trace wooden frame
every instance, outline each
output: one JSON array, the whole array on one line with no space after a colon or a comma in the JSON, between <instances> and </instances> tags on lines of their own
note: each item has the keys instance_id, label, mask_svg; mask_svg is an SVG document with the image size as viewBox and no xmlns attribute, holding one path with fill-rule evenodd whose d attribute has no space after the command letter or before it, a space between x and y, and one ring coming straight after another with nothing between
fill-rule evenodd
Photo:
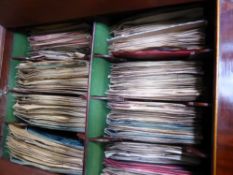
<instances>
[{"instance_id":1,"label":"wooden frame","mask_svg":"<svg viewBox=\"0 0 233 175\"><path fill-rule=\"evenodd\" d=\"M229 175L233 174L233 120L232 116L233 112L233 68L233 23L233 2L229 0L218 0L217 5L218 9L215 17L217 21L216 32L217 43L216 48L216 66L215 103L215 115L213 153L213 175ZM25 0L20 2L13 0L5 0L0 3L0 23L9 28L27 26L39 24L52 23L62 21L111 13L116 13L122 11L128 11L155 7L183 3L188 1L186 0L161 1L155 0L137 1L129 1L122 3L118 1L118 5L99 0L94 1L88 0L83 3L82 1L71 0L69 4L64 2L63 0L56 4L55 11L67 11L67 14L59 13L50 13L49 9L55 1L35 1L33 5L29 5L31 1ZM7 91L7 78L12 42L12 35L10 31L0 28L0 56L3 56L1 74L1 90ZM0 170L3 174L19 175L16 173L25 174L36 174L38 171L32 168L18 166L3 160L0 160ZM0 114L5 114L5 96L3 95L0 101ZM74 8L81 2L83 4L78 9ZM10 8L12 12L10 16L7 12ZM45 13L41 14L41 9L43 8ZM73 6L70 11L65 10L71 8L69 7ZM102 3L108 4L101 7ZM191 2L196 2L199 0L192 0ZM19 18L14 17L20 14ZM95 9L91 11L85 9ZM60 4L65 4L65 7L64 7ZM52 173L44 173L48 175Z\"/></svg>"},{"instance_id":2,"label":"wooden frame","mask_svg":"<svg viewBox=\"0 0 233 175\"><path fill-rule=\"evenodd\" d=\"M233 23L232 25L233 17L233 2L229 0L219 0L217 6L218 4L217 17L218 22L217 29L217 40L218 38L217 47L217 51L216 60L217 70L216 77L217 75L216 94L216 105L215 118L216 116L215 125L215 141L214 145L215 149L214 170L214 175L229 175L233 174L233 120L232 116L233 112L233 85L232 81L233 73L232 69L233 63Z\"/></svg>"}]
</instances>

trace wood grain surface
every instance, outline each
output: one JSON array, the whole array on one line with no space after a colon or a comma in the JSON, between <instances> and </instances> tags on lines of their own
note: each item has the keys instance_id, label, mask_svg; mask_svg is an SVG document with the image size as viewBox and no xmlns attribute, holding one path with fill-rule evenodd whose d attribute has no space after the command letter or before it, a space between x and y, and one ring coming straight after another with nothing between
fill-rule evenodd
<instances>
[{"instance_id":1,"label":"wood grain surface","mask_svg":"<svg viewBox=\"0 0 233 175\"><path fill-rule=\"evenodd\" d=\"M177 4L181 4L193 2L199 2L204 0L117 0L113 1L105 0L19 0L0 0L0 24L6 27L11 28L26 26L58 22L69 20L73 20L79 18L84 18L93 16L119 12L129 11L149 8L158 7Z\"/></svg>"},{"instance_id":2,"label":"wood grain surface","mask_svg":"<svg viewBox=\"0 0 233 175\"><path fill-rule=\"evenodd\" d=\"M55 174L47 172L37 169L25 166L21 166L10 162L3 159L0 159L0 175L55 175Z\"/></svg>"},{"instance_id":3,"label":"wood grain surface","mask_svg":"<svg viewBox=\"0 0 233 175\"><path fill-rule=\"evenodd\" d=\"M219 24L218 47L218 70L217 74L218 78L217 85L217 119L216 124L217 130L216 137L217 135L216 141L217 145L216 146L216 175L233 175L233 1L229 0L219 0L219 5L218 3L219 8L218 13Z\"/></svg>"}]
</instances>

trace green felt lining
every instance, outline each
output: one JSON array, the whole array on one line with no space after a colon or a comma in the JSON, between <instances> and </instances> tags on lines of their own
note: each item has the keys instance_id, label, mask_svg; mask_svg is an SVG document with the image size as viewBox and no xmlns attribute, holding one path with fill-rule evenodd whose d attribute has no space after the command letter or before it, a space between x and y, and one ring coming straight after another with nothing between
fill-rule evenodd
<instances>
[{"instance_id":1,"label":"green felt lining","mask_svg":"<svg viewBox=\"0 0 233 175\"><path fill-rule=\"evenodd\" d=\"M108 76L110 69L111 64L107 61L105 59L94 57L92 62L91 79L91 99L89 103L88 122L88 128L87 132L88 138L100 137L104 135L104 129L106 125L106 117L109 112L106 101L93 99L93 96L105 96L105 93L108 88L109 81ZM100 143L91 142L89 141L87 145L87 150L86 173L88 175L98 175L101 173L103 166L102 162L104 157L104 145ZM109 28L107 24L96 22L95 29L94 48L93 50L94 54L108 54L108 49L107 40L106 40L109 36Z\"/></svg>"}]
</instances>

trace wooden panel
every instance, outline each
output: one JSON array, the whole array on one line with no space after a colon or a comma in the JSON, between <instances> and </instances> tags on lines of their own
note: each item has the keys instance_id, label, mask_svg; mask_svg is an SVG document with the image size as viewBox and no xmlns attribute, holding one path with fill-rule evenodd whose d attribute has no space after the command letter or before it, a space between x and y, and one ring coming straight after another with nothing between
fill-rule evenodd
<instances>
[{"instance_id":1,"label":"wooden panel","mask_svg":"<svg viewBox=\"0 0 233 175\"><path fill-rule=\"evenodd\" d=\"M24 166L21 166L10 162L2 159L0 159L0 174L3 175L55 175L55 174L47 172L37 169Z\"/></svg>"},{"instance_id":2,"label":"wooden panel","mask_svg":"<svg viewBox=\"0 0 233 175\"><path fill-rule=\"evenodd\" d=\"M218 41L219 39L218 50L218 75L217 92L218 96L217 107L217 116L218 116L216 125L217 127L217 133L216 157L215 156L216 164L215 170L216 175L233 175L233 1L227 0L219 0L218 8L218 14L219 24L218 30L219 34Z\"/></svg>"},{"instance_id":3,"label":"wooden panel","mask_svg":"<svg viewBox=\"0 0 233 175\"><path fill-rule=\"evenodd\" d=\"M115 1L103 0L44 0L0 0L0 24L6 27L17 27L57 22L68 20L98 15L111 13L116 12L120 12L141 9L156 7L168 5L180 4L190 2L198 2L204 0L140 0L117 0Z\"/></svg>"},{"instance_id":4,"label":"wooden panel","mask_svg":"<svg viewBox=\"0 0 233 175\"><path fill-rule=\"evenodd\" d=\"M2 51L1 57L2 56L1 62L0 77L1 77L0 86L1 93L2 95L0 97L0 117L3 117L5 113L6 105L6 100L7 84L9 69L9 61L11 57L12 39L12 33L3 29L2 31L4 32L2 36L2 39L3 41L0 46L0 51Z\"/></svg>"},{"instance_id":5,"label":"wooden panel","mask_svg":"<svg viewBox=\"0 0 233 175\"><path fill-rule=\"evenodd\" d=\"M0 71L1 73L2 61L4 48L5 36L5 30L1 25L0 27ZM0 76L1 78L1 74Z\"/></svg>"},{"instance_id":6,"label":"wooden panel","mask_svg":"<svg viewBox=\"0 0 233 175\"><path fill-rule=\"evenodd\" d=\"M1 25L0 27L0 80L1 78L1 72L3 57L4 44L5 36L5 31L3 27ZM2 111L1 110L1 106L0 107L0 143L2 143L2 138L3 134L2 133L3 119L3 115L1 115ZM1 105L2 97L2 88L0 85L0 105ZM2 153L2 149L0 146L0 156Z\"/></svg>"},{"instance_id":7,"label":"wooden panel","mask_svg":"<svg viewBox=\"0 0 233 175\"><path fill-rule=\"evenodd\" d=\"M12 40L11 33L6 31L1 25L0 28L0 80L1 78L0 85L0 143L2 143L3 133L3 125L5 112L6 106L6 93L5 95L7 88L7 77L9 65L8 65L10 57L11 47L11 42ZM0 151L0 156L2 153L3 149L1 146Z\"/></svg>"}]
</instances>

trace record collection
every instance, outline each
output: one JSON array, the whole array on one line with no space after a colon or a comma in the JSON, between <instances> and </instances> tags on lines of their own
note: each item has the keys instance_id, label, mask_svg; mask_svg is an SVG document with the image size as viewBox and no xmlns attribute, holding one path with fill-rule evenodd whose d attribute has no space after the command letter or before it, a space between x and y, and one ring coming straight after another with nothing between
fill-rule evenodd
<instances>
[{"instance_id":1,"label":"record collection","mask_svg":"<svg viewBox=\"0 0 233 175\"><path fill-rule=\"evenodd\" d=\"M105 41L108 45L109 55L104 55L107 66L97 61L101 68L111 67L107 77L108 89L103 95L89 93L91 81L89 73L96 73L92 66L96 63L93 57L99 59L100 53L96 53L92 47L91 27L87 23L78 25L71 22L66 24L57 24L32 28L28 37L29 49L27 56L12 58L19 60L14 79L16 84L11 91L14 95L13 115L18 119L16 123L9 125L9 134L6 141L10 156L10 160L15 163L35 167L55 173L74 175L84 175L85 162L87 154L98 149L93 157L102 160L102 150L104 153L103 168L97 172L102 175L192 175L200 171L199 167L207 156L202 147L204 138L203 119L205 113L204 109L196 104L207 103L208 91L205 80L206 72L204 63L201 56L197 59L190 59L190 55L202 52L207 49L205 29L206 31L207 21L204 17L203 8L195 5L175 7L160 8L153 12L134 16L120 21L110 29L110 37ZM88 115L93 107L95 107L93 115L102 115L101 118L101 126L93 124ZM100 136L92 137L88 130L89 126ZM87 151L90 142L98 142L98 139L108 144L91 143L94 147ZM95 100L97 106L89 104L91 100ZM102 77L108 69L97 75ZM106 115L106 124L102 120ZM93 26L93 31L97 29ZM103 103L102 100L108 101Z\"/></svg>"},{"instance_id":2,"label":"record collection","mask_svg":"<svg viewBox=\"0 0 233 175\"><path fill-rule=\"evenodd\" d=\"M13 107L14 114L21 122L25 122L29 126L13 125L9 125L10 133L7 139L7 143L10 153L11 160L16 163L24 165L29 165L53 172L65 174L82 174L84 150L83 141L78 140L78 138L67 138L66 135L62 136L54 133L61 131L85 132L86 110L87 102L86 98L88 89L89 65L89 60L91 40L90 29L85 25L66 25L59 28L52 26L48 27L49 33L39 33L44 29L38 29L32 31L32 35L28 36L28 41L30 45L30 49L28 53L28 57L18 58L20 61L16 68L17 69L16 80L16 87L12 88L15 98L15 103Z\"/></svg>"},{"instance_id":3,"label":"record collection","mask_svg":"<svg viewBox=\"0 0 233 175\"><path fill-rule=\"evenodd\" d=\"M110 84L107 92L109 113L106 120L105 136L112 139L112 142L108 143L105 148L104 168L101 175L186 175L193 174L195 167L197 167L205 156L197 145L201 144L203 138L201 125L202 119L202 110L194 106L188 106L186 102L194 102L202 98L205 91L205 87L203 77L205 73L203 69L202 61L192 60L164 60L168 57L163 57L163 60L144 59L149 57L145 54L169 52L170 56L177 56L177 52L185 52L191 50L200 50L205 48L205 34L204 30L207 22L203 18L203 9L198 7L185 8L159 10L153 14L147 14L127 19L114 26L111 31L112 37L108 39L110 53L115 57L115 62L112 63L109 76ZM125 57L136 57L136 61L130 60L122 62L120 58ZM119 61L116 60L119 55Z\"/></svg>"}]
</instances>

